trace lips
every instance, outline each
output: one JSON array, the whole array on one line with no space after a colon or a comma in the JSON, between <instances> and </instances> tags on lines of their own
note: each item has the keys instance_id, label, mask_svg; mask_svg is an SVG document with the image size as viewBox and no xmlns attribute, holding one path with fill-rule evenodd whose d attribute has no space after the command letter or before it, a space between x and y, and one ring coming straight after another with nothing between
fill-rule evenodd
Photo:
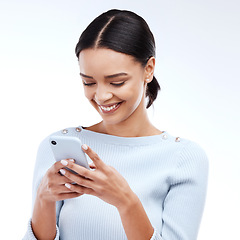
<instances>
[{"instance_id":1,"label":"lips","mask_svg":"<svg viewBox=\"0 0 240 240\"><path fill-rule=\"evenodd\" d=\"M109 105L98 105L100 110L104 113L112 113L116 111L120 106L122 102L118 102L120 103L117 103Z\"/></svg>"}]
</instances>

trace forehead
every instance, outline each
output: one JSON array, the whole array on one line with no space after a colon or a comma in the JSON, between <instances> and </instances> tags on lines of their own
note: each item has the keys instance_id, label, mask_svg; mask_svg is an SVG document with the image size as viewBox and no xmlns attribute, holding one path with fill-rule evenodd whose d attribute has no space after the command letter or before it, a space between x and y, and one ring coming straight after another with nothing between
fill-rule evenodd
<instances>
[{"instance_id":1,"label":"forehead","mask_svg":"<svg viewBox=\"0 0 240 240\"><path fill-rule=\"evenodd\" d=\"M100 48L96 49L86 49L80 52L79 59L80 70L86 73L95 72L101 72L104 74L111 74L116 72L117 71L131 71L139 69L140 71L141 67L141 64L136 61L135 60L132 56L114 51L109 49L105 49Z\"/></svg>"}]
</instances>

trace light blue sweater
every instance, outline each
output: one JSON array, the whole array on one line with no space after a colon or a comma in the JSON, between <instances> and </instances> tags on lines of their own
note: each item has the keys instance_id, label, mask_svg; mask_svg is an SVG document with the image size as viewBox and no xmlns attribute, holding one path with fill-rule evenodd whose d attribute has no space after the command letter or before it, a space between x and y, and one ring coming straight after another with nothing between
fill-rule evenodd
<instances>
[{"instance_id":1,"label":"light blue sweater","mask_svg":"<svg viewBox=\"0 0 240 240\"><path fill-rule=\"evenodd\" d=\"M204 205L207 185L208 167L208 160L204 151L195 143L186 139L173 137L167 132L158 135L143 137L125 138L93 132L80 127L80 132L73 128L68 128L68 135L77 136L94 150L105 163L114 167L127 181L132 189L138 196L141 201L148 216L155 230L151 240L196 240ZM55 239L68 240L82 239L83 240L122 240L127 239L117 209L94 196L88 195L83 195L78 198L57 202L57 235ZM35 199L38 186L43 176L55 161L49 145L49 136L41 144L39 148L35 167L33 183L33 204ZM30 219L24 240L31 240L36 239L32 232ZM64 134L60 131L53 135L61 135Z\"/></svg>"}]
</instances>

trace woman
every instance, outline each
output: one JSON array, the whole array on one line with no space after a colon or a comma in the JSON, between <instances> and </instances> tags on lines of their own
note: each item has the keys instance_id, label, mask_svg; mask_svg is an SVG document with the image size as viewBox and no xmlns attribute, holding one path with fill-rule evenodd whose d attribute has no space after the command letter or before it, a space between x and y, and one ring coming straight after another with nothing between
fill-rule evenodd
<instances>
[{"instance_id":1,"label":"woman","mask_svg":"<svg viewBox=\"0 0 240 240\"><path fill-rule=\"evenodd\" d=\"M69 128L51 135L62 135L77 136L85 143L81 148L92 162L90 165L93 170L89 170L74 163L74 159L64 159L56 163L50 148L48 136L40 145L36 162L33 186L34 206L32 216L24 239L60 239L64 240L83 239L120 239L191 240L196 239L205 200L208 168L208 160L203 150L195 143L186 139L177 138L154 127L149 120L146 109L150 107L157 96L160 87L154 75L155 59L155 45L154 38L147 24L141 17L130 11L110 10L96 18L81 35L75 50L79 61L80 71L86 97L102 118L102 121L92 126L86 127ZM66 167L78 173L77 175L66 169ZM146 105L146 96L148 100Z\"/></svg>"}]
</instances>

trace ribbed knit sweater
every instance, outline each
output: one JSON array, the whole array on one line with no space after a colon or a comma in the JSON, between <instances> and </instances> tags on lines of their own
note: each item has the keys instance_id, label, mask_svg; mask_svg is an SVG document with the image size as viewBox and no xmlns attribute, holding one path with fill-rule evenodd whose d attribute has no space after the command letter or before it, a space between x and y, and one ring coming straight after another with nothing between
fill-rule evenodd
<instances>
[{"instance_id":1,"label":"ribbed knit sweater","mask_svg":"<svg viewBox=\"0 0 240 240\"><path fill-rule=\"evenodd\" d=\"M98 133L78 127L81 129L68 128L68 135L79 137L82 142L90 146L106 164L113 166L127 181L131 188L138 196L154 228L154 233L151 240L196 240L203 211L206 193L208 172L208 160L206 154L199 145L189 140L175 137L166 132L159 135L140 137L121 137ZM123 240L127 239L118 211L115 207L94 196L85 194L74 199L69 199L57 202L57 234L55 239L68 240L73 240L77 239L86 240ZM34 203L37 189L42 178L55 161L49 143L49 136L40 145L37 156L35 167L33 183L33 205ZM24 240L31 240L36 239L32 231L30 219ZM62 130L51 135L63 135Z\"/></svg>"}]
</instances>

